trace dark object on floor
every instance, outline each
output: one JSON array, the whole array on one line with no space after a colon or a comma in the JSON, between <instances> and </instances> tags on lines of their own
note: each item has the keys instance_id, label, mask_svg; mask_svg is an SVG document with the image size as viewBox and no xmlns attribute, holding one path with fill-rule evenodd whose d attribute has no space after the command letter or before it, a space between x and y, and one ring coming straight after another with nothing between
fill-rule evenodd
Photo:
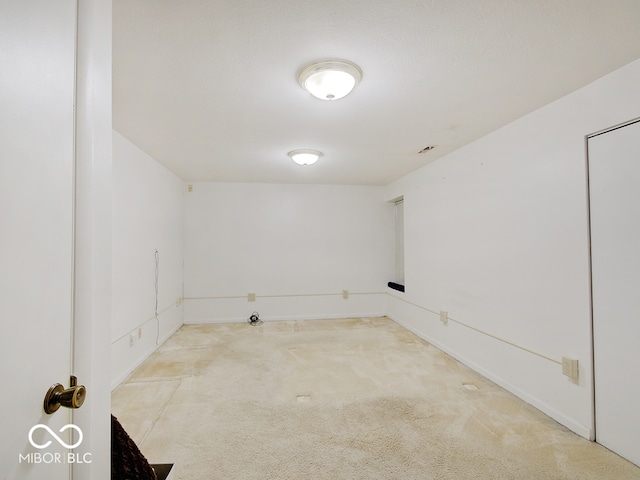
<instances>
[{"instance_id":1,"label":"dark object on floor","mask_svg":"<svg viewBox=\"0 0 640 480\"><path fill-rule=\"evenodd\" d=\"M388 287L403 292L405 291L405 289L404 285L399 284L392 282L388 282Z\"/></svg>"},{"instance_id":2,"label":"dark object on floor","mask_svg":"<svg viewBox=\"0 0 640 480\"><path fill-rule=\"evenodd\" d=\"M258 312L253 312L253 314L249 317L248 321L252 326L261 325L263 324L263 322L259 317L259 316Z\"/></svg>"},{"instance_id":3,"label":"dark object on floor","mask_svg":"<svg viewBox=\"0 0 640 480\"><path fill-rule=\"evenodd\" d=\"M111 480L157 480L156 474L146 459L142 454L136 445L126 432L115 416L111 415Z\"/></svg>"}]
</instances>

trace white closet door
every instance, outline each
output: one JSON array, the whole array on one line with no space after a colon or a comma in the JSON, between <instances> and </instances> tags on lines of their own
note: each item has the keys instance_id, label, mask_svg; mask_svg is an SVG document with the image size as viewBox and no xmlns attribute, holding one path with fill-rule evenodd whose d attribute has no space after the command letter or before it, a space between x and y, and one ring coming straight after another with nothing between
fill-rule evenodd
<instances>
[{"instance_id":1,"label":"white closet door","mask_svg":"<svg viewBox=\"0 0 640 480\"><path fill-rule=\"evenodd\" d=\"M591 221L595 391L596 441L640 466L640 121L590 138L588 142Z\"/></svg>"}]
</instances>

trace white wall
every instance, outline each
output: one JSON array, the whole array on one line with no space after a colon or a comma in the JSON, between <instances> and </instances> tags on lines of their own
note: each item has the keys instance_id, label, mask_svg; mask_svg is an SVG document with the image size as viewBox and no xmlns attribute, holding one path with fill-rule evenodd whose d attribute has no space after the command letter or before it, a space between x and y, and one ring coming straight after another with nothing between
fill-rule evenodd
<instances>
[{"instance_id":1,"label":"white wall","mask_svg":"<svg viewBox=\"0 0 640 480\"><path fill-rule=\"evenodd\" d=\"M393 276L393 205L384 201L384 188L355 186L257 184L193 183L193 191L185 194L185 323L231 321L245 321L253 311L258 311L262 319L345 317L359 315L381 315L386 311L386 284ZM255 303L247 300L248 292L257 294ZM343 299L342 290L349 290L349 299Z\"/></svg>"},{"instance_id":2,"label":"white wall","mask_svg":"<svg viewBox=\"0 0 640 480\"><path fill-rule=\"evenodd\" d=\"M592 364L590 315L586 149L585 135L640 116L640 61L635 62L389 185L386 197L405 196L405 294L390 291L389 315L449 353L515 393L581 435L592 438ZM575 382L562 375L560 363L562 355L579 359L580 378ZM444 325L436 313L445 310L453 320ZM610 372L627 382L626 373Z\"/></svg>"},{"instance_id":3,"label":"white wall","mask_svg":"<svg viewBox=\"0 0 640 480\"><path fill-rule=\"evenodd\" d=\"M113 244L111 357L112 387L116 386L143 360L182 324L183 234L183 185L181 180L164 168L121 135L113 131ZM159 331L155 313L156 304L155 281L155 250L159 253L158 293ZM130 335L134 335L134 344L130 346ZM142 335L138 339L139 328Z\"/></svg>"}]
</instances>

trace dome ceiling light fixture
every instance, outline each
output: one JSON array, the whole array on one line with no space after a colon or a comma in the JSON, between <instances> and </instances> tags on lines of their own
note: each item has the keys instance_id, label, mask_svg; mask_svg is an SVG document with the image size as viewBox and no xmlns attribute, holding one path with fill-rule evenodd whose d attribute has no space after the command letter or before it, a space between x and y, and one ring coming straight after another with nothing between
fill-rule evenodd
<instances>
[{"instance_id":1,"label":"dome ceiling light fixture","mask_svg":"<svg viewBox=\"0 0 640 480\"><path fill-rule=\"evenodd\" d=\"M313 96L323 100L334 100L339 99L349 94L362 78L362 71L358 66L350 62L343 60L325 60L308 65L301 70L298 76L298 80L301 86L312 94Z\"/></svg>"},{"instance_id":2,"label":"dome ceiling light fixture","mask_svg":"<svg viewBox=\"0 0 640 480\"><path fill-rule=\"evenodd\" d=\"M297 164L305 166L314 164L322 155L322 152L314 150L306 149L301 149L297 150L289 151L288 156Z\"/></svg>"}]
</instances>

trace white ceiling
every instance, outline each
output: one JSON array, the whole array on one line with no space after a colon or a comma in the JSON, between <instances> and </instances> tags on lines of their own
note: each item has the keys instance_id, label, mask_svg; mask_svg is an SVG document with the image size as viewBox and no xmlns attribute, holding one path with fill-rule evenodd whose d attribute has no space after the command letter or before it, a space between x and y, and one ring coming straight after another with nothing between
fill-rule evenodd
<instances>
[{"instance_id":1,"label":"white ceiling","mask_svg":"<svg viewBox=\"0 0 640 480\"><path fill-rule=\"evenodd\" d=\"M113 0L113 128L185 181L358 184L384 185L640 57L640 0ZM363 71L363 80L349 96L331 103L314 98L297 84L296 72L310 62L328 58L342 58L357 63ZM319 149L325 154L314 166L297 166L287 156L288 151L301 148ZM426 145L438 145L432 152L417 154Z\"/></svg>"}]
</instances>

